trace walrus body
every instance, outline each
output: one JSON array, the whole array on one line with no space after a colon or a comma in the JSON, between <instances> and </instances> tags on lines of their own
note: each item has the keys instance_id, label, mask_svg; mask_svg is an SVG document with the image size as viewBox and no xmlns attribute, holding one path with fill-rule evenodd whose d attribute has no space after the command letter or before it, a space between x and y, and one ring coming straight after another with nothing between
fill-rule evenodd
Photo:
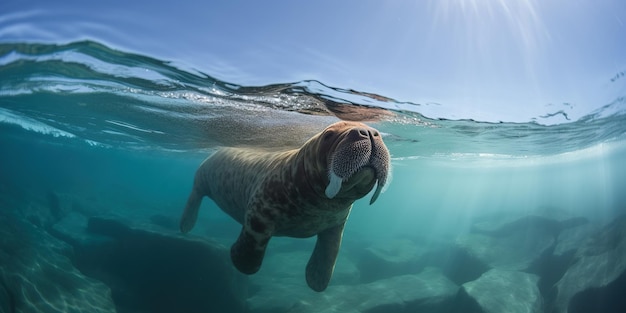
<instances>
[{"instance_id":1,"label":"walrus body","mask_svg":"<svg viewBox=\"0 0 626 313\"><path fill-rule=\"evenodd\" d=\"M286 236L302 238L318 235L314 251L307 265L306 274L307 283L313 290L321 291L326 288L332 275L345 224L353 202L369 193L377 182L377 189L370 203L375 201L386 181L389 169L389 154L378 131L363 124L351 122L337 122L308 140L301 148L283 152L270 152L240 148L223 148L205 160L197 170L193 187L180 223L181 231L186 233L194 227L202 198L207 195L223 210L243 226L239 237L231 249L231 258L236 268L243 273L252 274L259 271L268 242L272 236Z\"/></svg>"}]
</instances>

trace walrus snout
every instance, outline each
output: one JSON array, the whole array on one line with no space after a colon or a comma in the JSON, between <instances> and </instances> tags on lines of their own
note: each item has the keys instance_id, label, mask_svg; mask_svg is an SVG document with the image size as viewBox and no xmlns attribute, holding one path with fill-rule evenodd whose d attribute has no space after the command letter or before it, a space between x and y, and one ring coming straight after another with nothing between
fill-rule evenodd
<instances>
[{"instance_id":1,"label":"walrus snout","mask_svg":"<svg viewBox=\"0 0 626 313\"><path fill-rule=\"evenodd\" d=\"M375 192L371 199L370 204L374 203L382 190L387 178L390 166L390 158L388 150L383 142L379 132L376 129L363 125L363 127L353 127L347 130L343 138L337 146L329 159L329 183L325 191L326 196L331 199L335 197L340 191L343 183L365 166L369 166L373 168L376 173L377 187Z\"/></svg>"},{"instance_id":2,"label":"walrus snout","mask_svg":"<svg viewBox=\"0 0 626 313\"><path fill-rule=\"evenodd\" d=\"M348 133L348 139L355 141L359 140L370 139L370 137L375 137L374 132L378 137L378 133L376 130L363 127L356 127L351 129Z\"/></svg>"}]
</instances>

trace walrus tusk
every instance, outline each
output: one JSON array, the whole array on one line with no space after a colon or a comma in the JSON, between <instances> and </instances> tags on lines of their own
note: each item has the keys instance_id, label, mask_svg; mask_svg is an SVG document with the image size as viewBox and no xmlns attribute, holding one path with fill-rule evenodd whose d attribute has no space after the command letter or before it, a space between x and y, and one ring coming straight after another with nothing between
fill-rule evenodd
<instances>
[{"instance_id":1,"label":"walrus tusk","mask_svg":"<svg viewBox=\"0 0 626 313\"><path fill-rule=\"evenodd\" d=\"M337 175L336 175L333 170L329 171L329 183L326 189L325 190L325 194L329 199L333 199L339 192L341 188L343 180L342 178Z\"/></svg>"},{"instance_id":2,"label":"walrus tusk","mask_svg":"<svg viewBox=\"0 0 626 313\"><path fill-rule=\"evenodd\" d=\"M377 199L381 192L383 188L383 184L381 184L380 180L377 180L377 187L369 203L370 205L374 203Z\"/></svg>"}]
</instances>

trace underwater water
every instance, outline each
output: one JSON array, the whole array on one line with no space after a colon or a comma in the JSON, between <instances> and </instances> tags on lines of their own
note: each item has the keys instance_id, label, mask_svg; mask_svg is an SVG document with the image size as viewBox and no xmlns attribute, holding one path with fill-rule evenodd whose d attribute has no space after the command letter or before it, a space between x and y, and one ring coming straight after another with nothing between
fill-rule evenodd
<instances>
[{"instance_id":1,"label":"underwater water","mask_svg":"<svg viewBox=\"0 0 626 313\"><path fill-rule=\"evenodd\" d=\"M184 70L152 57L115 50L95 41L79 41L61 45L26 43L0 43L0 312L501 312L623 312L626 306L621 296L626 285L626 106L624 95L618 95L583 118L559 124L542 124L541 118L527 123L492 123L421 116L421 106L370 93L331 87L315 80L253 87L220 81L203 72ZM356 201L346 226L334 276L328 289L319 294L307 288L304 272L316 239L272 238L260 272L250 277L239 273L231 265L228 249L240 233L240 226L207 199L202 203L198 225L189 235L179 234L178 223L198 166L212 151L225 146L280 150L295 148L330 124L341 119L364 122L380 131L390 152L393 176L384 193L370 206L368 196ZM625 84L619 76L612 84Z\"/></svg>"}]
</instances>

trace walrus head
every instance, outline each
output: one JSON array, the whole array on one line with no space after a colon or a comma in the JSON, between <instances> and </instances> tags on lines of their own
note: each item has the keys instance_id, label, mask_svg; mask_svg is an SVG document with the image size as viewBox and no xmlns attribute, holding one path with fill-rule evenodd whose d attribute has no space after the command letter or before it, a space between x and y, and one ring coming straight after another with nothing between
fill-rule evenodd
<instances>
[{"instance_id":1,"label":"walrus head","mask_svg":"<svg viewBox=\"0 0 626 313\"><path fill-rule=\"evenodd\" d=\"M375 129L361 123L341 121L333 124L328 127L315 138L318 143L319 154L324 157L321 161L327 173L328 181L324 193L330 200L342 193L350 193L347 197L360 198L370 192L375 182L377 186L369 204L376 201L386 183L390 169L390 156L379 132Z\"/></svg>"}]
</instances>

